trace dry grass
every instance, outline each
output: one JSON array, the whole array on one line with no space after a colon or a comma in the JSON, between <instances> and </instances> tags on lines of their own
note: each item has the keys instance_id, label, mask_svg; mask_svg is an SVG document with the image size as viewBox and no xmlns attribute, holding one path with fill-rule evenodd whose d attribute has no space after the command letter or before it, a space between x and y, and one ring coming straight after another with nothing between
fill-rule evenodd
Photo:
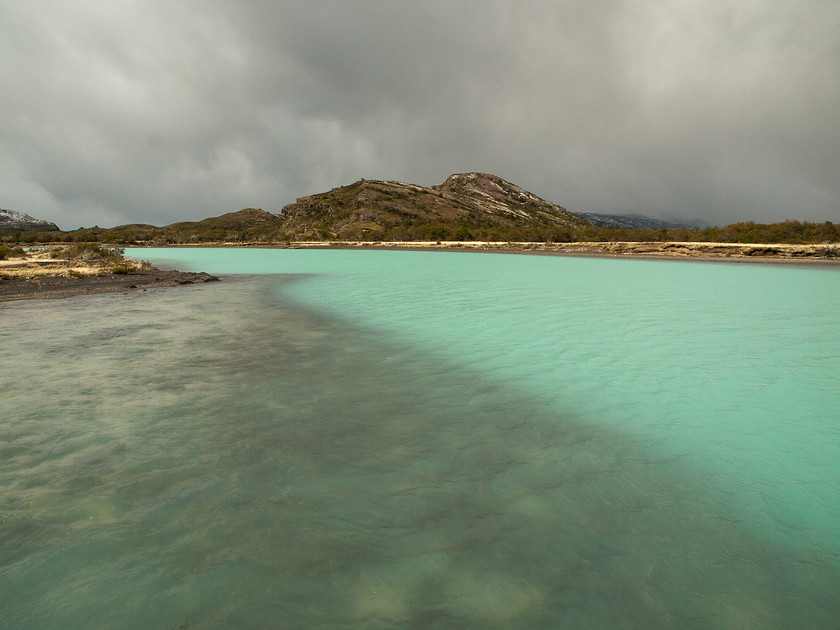
<instances>
[{"instance_id":1,"label":"dry grass","mask_svg":"<svg viewBox=\"0 0 840 630\"><path fill-rule=\"evenodd\" d=\"M45 247L45 248L29 251L22 257L12 257L0 261L0 278L33 278L45 276L79 277L104 275L111 273L130 273L131 271L143 269L146 265L122 258L116 262L112 260L81 260L75 257L71 259L67 254L66 248L56 247Z\"/></svg>"}]
</instances>

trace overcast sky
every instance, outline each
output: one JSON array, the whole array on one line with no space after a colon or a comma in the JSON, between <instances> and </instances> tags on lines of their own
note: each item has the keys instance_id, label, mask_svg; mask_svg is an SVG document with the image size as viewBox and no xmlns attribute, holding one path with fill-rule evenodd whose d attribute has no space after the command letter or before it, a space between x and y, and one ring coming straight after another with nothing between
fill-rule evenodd
<instances>
[{"instance_id":1,"label":"overcast sky","mask_svg":"<svg viewBox=\"0 0 840 630\"><path fill-rule=\"evenodd\" d=\"M275 213L296 198L365 179L392 179L430 186L459 171L491 172L574 211L698 218L719 225L741 220L774 221L789 218L840 221L840 3L836 0L353 0L0 0L0 206L56 222L62 229L140 222L162 225L256 206Z\"/></svg>"}]
</instances>

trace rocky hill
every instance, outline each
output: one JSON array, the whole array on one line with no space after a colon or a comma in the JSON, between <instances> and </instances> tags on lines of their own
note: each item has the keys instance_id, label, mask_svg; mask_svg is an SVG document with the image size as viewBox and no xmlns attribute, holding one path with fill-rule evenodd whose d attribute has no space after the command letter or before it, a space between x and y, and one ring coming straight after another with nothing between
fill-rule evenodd
<instances>
[{"instance_id":1,"label":"rocky hill","mask_svg":"<svg viewBox=\"0 0 840 630\"><path fill-rule=\"evenodd\" d=\"M24 213L0 209L0 234L20 232L36 232L59 231L59 228L53 223L43 220L34 218Z\"/></svg>"},{"instance_id":2,"label":"rocky hill","mask_svg":"<svg viewBox=\"0 0 840 630\"><path fill-rule=\"evenodd\" d=\"M556 204L546 201L527 191L496 176L483 173L452 174L443 184L428 187L393 181L363 180L319 194L303 197L284 207L281 212L285 231L301 236L348 239L377 237L400 238L428 238L457 237L459 233L466 238L478 231L544 228L548 227L572 229L586 225L588 221Z\"/></svg>"},{"instance_id":3,"label":"rocky hill","mask_svg":"<svg viewBox=\"0 0 840 630\"><path fill-rule=\"evenodd\" d=\"M232 212L198 221L182 221L159 227L149 224L126 224L107 229L99 228L80 229L73 233L77 240L107 241L119 244L129 244L137 242L168 243L189 243L206 242L286 239L287 235L282 229L284 220L278 215L269 213L261 209L248 208L238 211Z\"/></svg>"},{"instance_id":4,"label":"rocky hill","mask_svg":"<svg viewBox=\"0 0 840 630\"><path fill-rule=\"evenodd\" d=\"M260 209L248 208L235 212L231 212L220 216L209 218L196 222L181 222L168 225L166 229L177 231L235 230L254 230L259 232L277 229L283 225L283 219L279 216Z\"/></svg>"}]
</instances>

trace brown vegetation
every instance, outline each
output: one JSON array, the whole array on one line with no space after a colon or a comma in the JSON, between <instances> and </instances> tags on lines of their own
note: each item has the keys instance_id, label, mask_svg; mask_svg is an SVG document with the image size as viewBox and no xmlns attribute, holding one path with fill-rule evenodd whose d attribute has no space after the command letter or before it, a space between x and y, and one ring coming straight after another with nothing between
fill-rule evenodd
<instances>
[{"instance_id":1,"label":"brown vegetation","mask_svg":"<svg viewBox=\"0 0 840 630\"><path fill-rule=\"evenodd\" d=\"M91 276L102 276L112 274L124 275L148 269L148 263L135 262L124 257L122 250L104 247L94 243L74 243L66 247L47 247L30 249L0 247L0 279L25 278L33 278L47 276L76 277Z\"/></svg>"},{"instance_id":2,"label":"brown vegetation","mask_svg":"<svg viewBox=\"0 0 840 630\"><path fill-rule=\"evenodd\" d=\"M323 193L300 198L277 214L251 208L195 222L180 222L161 227L145 224L130 224L107 229L96 227L66 232L21 232L0 236L0 242L9 245L39 243L105 243L118 245L225 244L279 244L305 241L398 242L430 241L571 243L575 242L690 243L712 242L742 244L831 244L840 242L840 225L830 222L814 223L791 220L769 224L748 222L710 228L612 228L596 226L556 204L544 200L496 176L480 173L466 173L452 176L439 186L425 187L398 182L364 180ZM837 248L826 246L826 256L836 255Z\"/></svg>"}]
</instances>

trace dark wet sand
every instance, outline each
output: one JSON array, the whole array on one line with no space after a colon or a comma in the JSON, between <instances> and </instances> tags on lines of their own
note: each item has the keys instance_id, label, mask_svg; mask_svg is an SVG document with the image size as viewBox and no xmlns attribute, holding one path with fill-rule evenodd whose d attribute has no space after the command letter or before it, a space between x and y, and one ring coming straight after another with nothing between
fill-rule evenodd
<instances>
[{"instance_id":1,"label":"dark wet sand","mask_svg":"<svg viewBox=\"0 0 840 630\"><path fill-rule=\"evenodd\" d=\"M94 294L128 291L145 290L151 288L180 286L215 281L219 278L206 273L198 273L162 270L152 268L128 274L107 274L99 276L72 277L60 276L39 276L31 278L13 278L0 280L0 302L30 299L52 299Z\"/></svg>"}]
</instances>

